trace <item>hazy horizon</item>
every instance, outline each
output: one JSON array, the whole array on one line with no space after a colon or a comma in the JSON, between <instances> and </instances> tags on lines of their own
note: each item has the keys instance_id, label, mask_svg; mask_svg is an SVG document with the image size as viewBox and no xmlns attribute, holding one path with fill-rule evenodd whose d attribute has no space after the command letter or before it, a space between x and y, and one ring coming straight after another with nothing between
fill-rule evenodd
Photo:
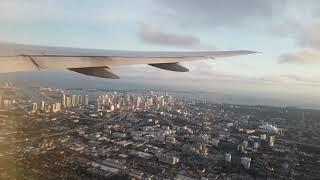
<instances>
[{"instance_id":1,"label":"hazy horizon","mask_svg":"<svg viewBox=\"0 0 320 180\"><path fill-rule=\"evenodd\" d=\"M265 105L270 106L293 107L316 109L320 108L317 104L320 99L316 97L310 97L297 94L274 93L255 92L247 93L231 89L227 90L221 87L217 84L216 88L210 89L202 88L198 86L175 86L167 81L157 81L157 84L147 81L136 81L132 78L128 77L117 80L113 80L93 77L82 75L76 73L65 71L56 71L53 70L49 71L44 71L24 72L4 74L0 74L0 81L11 80L19 87L29 88L35 86L41 86L66 89L77 88L92 89L129 90L137 89L140 90L147 89L151 90L170 91L177 91L196 92L189 97L196 99L205 99L210 102L239 104L250 105Z\"/></svg>"}]
</instances>

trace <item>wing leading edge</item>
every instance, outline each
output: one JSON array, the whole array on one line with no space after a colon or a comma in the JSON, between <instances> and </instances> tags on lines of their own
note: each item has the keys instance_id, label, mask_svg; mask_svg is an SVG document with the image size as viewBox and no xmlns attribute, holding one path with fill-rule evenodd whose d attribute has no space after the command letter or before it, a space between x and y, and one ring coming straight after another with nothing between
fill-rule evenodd
<instances>
[{"instance_id":1,"label":"wing leading edge","mask_svg":"<svg viewBox=\"0 0 320 180\"><path fill-rule=\"evenodd\" d=\"M254 51L241 50L233 51L211 51L189 52L171 52L137 51L124 51L108 50L90 49L70 48L24 45L16 44L0 44L0 72L8 72L25 71L47 69L69 69L83 74L106 78L119 78L111 72L109 67L118 66L140 64L148 64L163 69L184 72L188 70L177 62L204 60L250 54L255 53Z\"/></svg>"}]
</instances>

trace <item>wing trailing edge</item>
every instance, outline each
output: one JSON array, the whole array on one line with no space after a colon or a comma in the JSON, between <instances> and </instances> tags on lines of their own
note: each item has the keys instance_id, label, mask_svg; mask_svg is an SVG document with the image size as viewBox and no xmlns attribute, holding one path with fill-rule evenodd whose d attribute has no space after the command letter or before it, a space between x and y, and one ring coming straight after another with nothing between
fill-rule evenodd
<instances>
[{"instance_id":1,"label":"wing trailing edge","mask_svg":"<svg viewBox=\"0 0 320 180\"><path fill-rule=\"evenodd\" d=\"M175 63L165 63L151 64L148 65L158 68L172 71L181 72L187 72L190 70L186 68L179 63L177 62Z\"/></svg>"},{"instance_id":2,"label":"wing trailing edge","mask_svg":"<svg viewBox=\"0 0 320 180\"><path fill-rule=\"evenodd\" d=\"M119 76L113 73L110 68L106 67L87 67L85 68L68 68L68 70L73 71L78 73L87 75L96 77L112 79L119 79Z\"/></svg>"}]
</instances>

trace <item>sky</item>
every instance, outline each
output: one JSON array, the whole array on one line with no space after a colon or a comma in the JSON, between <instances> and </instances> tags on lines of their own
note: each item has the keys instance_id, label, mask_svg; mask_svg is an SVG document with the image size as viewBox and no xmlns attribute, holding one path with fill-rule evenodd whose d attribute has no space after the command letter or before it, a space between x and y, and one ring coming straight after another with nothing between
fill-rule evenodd
<instances>
[{"instance_id":1,"label":"sky","mask_svg":"<svg viewBox=\"0 0 320 180\"><path fill-rule=\"evenodd\" d=\"M182 63L191 71L186 73L169 72L145 65L138 65L123 67L116 67L112 70L120 76L121 80L102 80L106 83L116 81L120 83L154 85L180 89L201 90L211 92L222 92L232 94L244 94L259 98L293 99L294 105L304 102L317 106L320 99L319 91L320 87L320 0L270 0L266 1L254 0L138 0L107 1L95 0L0 0L0 41L28 44L90 48L130 50L153 50L182 51L205 50L233 50L242 49L262 52L252 55L204 61ZM53 71L22 73L22 77L34 77L35 73L41 76L60 80L64 80L66 76L87 81L94 79L66 71L57 72L65 76L52 77Z\"/></svg>"}]
</instances>

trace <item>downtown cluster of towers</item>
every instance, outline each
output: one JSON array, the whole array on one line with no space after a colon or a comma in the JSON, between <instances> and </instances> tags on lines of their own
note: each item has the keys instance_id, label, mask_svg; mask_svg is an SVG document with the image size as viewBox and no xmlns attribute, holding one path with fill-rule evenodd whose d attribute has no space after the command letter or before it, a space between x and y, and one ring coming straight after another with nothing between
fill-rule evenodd
<instances>
[{"instance_id":1,"label":"downtown cluster of towers","mask_svg":"<svg viewBox=\"0 0 320 180\"><path fill-rule=\"evenodd\" d=\"M32 105L32 108L31 113L36 113L40 111L41 112L45 112L47 113L52 112L57 113L55 112L60 112L62 108L61 105L61 103L55 103L49 104L44 101L41 101L39 105L37 105L39 104L34 102Z\"/></svg>"},{"instance_id":2,"label":"downtown cluster of towers","mask_svg":"<svg viewBox=\"0 0 320 180\"><path fill-rule=\"evenodd\" d=\"M150 95L145 96L139 95L119 94L115 92L109 95L108 94L99 96L96 100L98 110L106 110L113 111L116 109L124 108L131 109L151 109L149 108L158 109L168 107L174 103L172 97L167 94L166 92L164 96L160 95L154 95L151 90ZM39 111L44 112L58 112L64 109L82 106L82 105L87 106L89 105L89 95L66 94L62 93L60 102L53 103L49 104L42 100L40 104L36 103L33 103L31 113L35 113Z\"/></svg>"},{"instance_id":3,"label":"downtown cluster of towers","mask_svg":"<svg viewBox=\"0 0 320 180\"><path fill-rule=\"evenodd\" d=\"M61 101L62 107L65 108L78 107L80 105L85 105L85 106L89 105L89 96L87 95L81 96L83 95L77 95L73 94L73 95L66 94L62 94Z\"/></svg>"},{"instance_id":4,"label":"downtown cluster of towers","mask_svg":"<svg viewBox=\"0 0 320 180\"><path fill-rule=\"evenodd\" d=\"M34 102L32 105L32 109L31 112L34 113L38 112L39 111L49 113L47 112L52 112L54 113L59 112L64 108L68 108L77 107L81 105L85 105L85 106L89 105L89 99L88 95L83 96L81 95L77 95L73 94L73 95L66 94L62 94L61 97L61 102L51 103L46 103L45 101L41 101L40 104Z\"/></svg>"},{"instance_id":5,"label":"downtown cluster of towers","mask_svg":"<svg viewBox=\"0 0 320 180\"><path fill-rule=\"evenodd\" d=\"M164 96L158 95L154 95L151 91L150 95L146 96L136 95L130 95L126 94L122 95L118 95L116 91L115 93L114 93L110 95L106 94L106 95L99 96L96 101L97 101L98 109L106 109L106 108L113 112L114 109L125 108L132 109L143 108L147 109L152 108L157 108L157 109L161 108L166 107L169 105L173 104L173 100L171 96L169 96L166 92Z\"/></svg>"}]
</instances>

